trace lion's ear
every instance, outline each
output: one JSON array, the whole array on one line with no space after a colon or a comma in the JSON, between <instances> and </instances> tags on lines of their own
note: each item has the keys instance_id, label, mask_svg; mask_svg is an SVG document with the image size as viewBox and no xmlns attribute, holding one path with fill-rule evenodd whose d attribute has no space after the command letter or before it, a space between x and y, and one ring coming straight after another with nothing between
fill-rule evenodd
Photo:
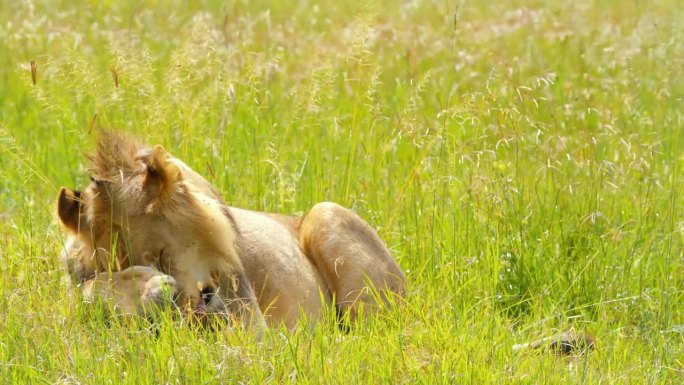
<instances>
[{"instance_id":1,"label":"lion's ear","mask_svg":"<svg viewBox=\"0 0 684 385\"><path fill-rule=\"evenodd\" d=\"M161 200L166 199L173 191L173 185L182 179L182 175L180 169L172 160L172 156L160 145L156 145L150 154L141 158L146 168L145 174L143 182L143 187L150 193Z\"/></svg>"},{"instance_id":2,"label":"lion's ear","mask_svg":"<svg viewBox=\"0 0 684 385\"><path fill-rule=\"evenodd\" d=\"M59 218L62 224L69 230L75 232L79 231L81 204L81 192L62 187L59 192L57 209Z\"/></svg>"}]
</instances>

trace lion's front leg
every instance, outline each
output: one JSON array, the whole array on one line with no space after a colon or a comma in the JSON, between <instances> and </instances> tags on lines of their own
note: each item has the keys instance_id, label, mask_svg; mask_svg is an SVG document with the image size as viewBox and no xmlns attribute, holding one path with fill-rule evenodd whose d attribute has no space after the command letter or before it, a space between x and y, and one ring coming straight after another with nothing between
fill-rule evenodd
<instances>
[{"instance_id":1,"label":"lion's front leg","mask_svg":"<svg viewBox=\"0 0 684 385\"><path fill-rule=\"evenodd\" d=\"M85 301L90 302L96 302L100 301L107 305L112 307L117 314L126 315L135 315L147 318L153 318L161 310L170 308L174 306L173 298L177 292L177 284L174 278L147 266L133 266L119 272L102 272L78 285Z\"/></svg>"}]
</instances>

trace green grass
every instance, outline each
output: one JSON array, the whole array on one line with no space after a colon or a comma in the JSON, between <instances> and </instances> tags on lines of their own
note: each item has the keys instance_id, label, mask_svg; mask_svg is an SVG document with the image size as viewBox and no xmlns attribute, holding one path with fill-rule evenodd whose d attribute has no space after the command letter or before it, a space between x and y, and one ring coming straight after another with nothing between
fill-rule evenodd
<instances>
[{"instance_id":1,"label":"green grass","mask_svg":"<svg viewBox=\"0 0 684 385\"><path fill-rule=\"evenodd\" d=\"M0 377L8 383L180 383L563 383L669 384L684 382L684 202L682 198L684 119L684 10L677 0L656 1L366 2L194 2L90 1L77 6L69 1L6 2L0 9L0 335ZM120 128L162 145L207 177L233 206L301 214L317 201L331 200L352 208L376 227L407 273L410 288L405 306L341 334L328 321L292 332L270 331L260 343L239 332L201 333L166 320L157 337L141 324L122 323L70 303L58 258L64 239L53 212L58 186L83 187L87 180L82 153L92 147L96 127ZM546 354L512 353L512 345L572 328L597 334L598 350L583 357L561 358ZM31 81L30 61L37 65L35 86Z\"/></svg>"}]
</instances>

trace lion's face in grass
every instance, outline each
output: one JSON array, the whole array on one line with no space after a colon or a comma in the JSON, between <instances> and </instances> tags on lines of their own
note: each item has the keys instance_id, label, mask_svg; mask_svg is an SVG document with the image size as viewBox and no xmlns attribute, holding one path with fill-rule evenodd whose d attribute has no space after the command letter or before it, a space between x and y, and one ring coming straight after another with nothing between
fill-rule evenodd
<instances>
[{"instance_id":1,"label":"lion's face in grass","mask_svg":"<svg viewBox=\"0 0 684 385\"><path fill-rule=\"evenodd\" d=\"M242 269L235 248L235 232L229 216L225 213L219 197L205 180L159 146L148 148L128 136L112 132L104 132L99 139L95 153L89 155L91 184L81 192L63 188L58 199L58 211L60 219L69 233L69 238L65 252L71 254L66 260L78 261L80 271L72 271L72 278L79 282L98 272L109 271L120 271L130 266L151 266L177 279L180 291L180 301L183 306L194 308L200 303L202 290L216 291L230 272Z\"/></svg>"}]
</instances>

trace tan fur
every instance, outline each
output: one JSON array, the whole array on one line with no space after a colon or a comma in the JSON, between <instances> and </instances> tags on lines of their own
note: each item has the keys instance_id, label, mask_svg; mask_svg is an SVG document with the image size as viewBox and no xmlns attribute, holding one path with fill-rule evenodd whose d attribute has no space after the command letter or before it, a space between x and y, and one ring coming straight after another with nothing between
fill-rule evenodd
<instances>
[{"instance_id":1,"label":"tan fur","mask_svg":"<svg viewBox=\"0 0 684 385\"><path fill-rule=\"evenodd\" d=\"M395 260L372 228L353 212L333 203L319 203L303 218L269 213L262 213L226 206L217 192L206 180L160 146L149 148L127 135L106 131L100 134L95 152L89 156L92 182L82 193L62 188L58 200L58 216L69 236L63 260L71 279L86 297L95 297L112 304L125 314L146 314L143 309L151 304L169 306L169 300L157 294L169 288L177 293L180 307L203 318L206 313L237 317L245 325L282 324L294 328L302 314L313 319L318 317L324 304L336 301L340 311L355 320L364 306L370 311L405 293L405 277ZM212 300L205 304L203 294Z\"/></svg>"}]
</instances>

